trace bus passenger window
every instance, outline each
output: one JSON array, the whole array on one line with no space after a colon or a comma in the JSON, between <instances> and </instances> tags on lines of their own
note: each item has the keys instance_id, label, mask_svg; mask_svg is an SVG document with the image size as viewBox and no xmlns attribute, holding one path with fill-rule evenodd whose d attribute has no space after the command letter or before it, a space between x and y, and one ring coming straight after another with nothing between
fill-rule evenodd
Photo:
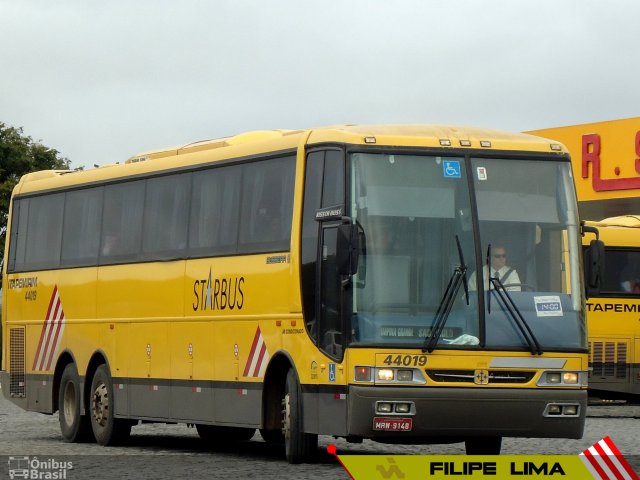
<instances>
[{"instance_id":1,"label":"bus passenger window","mask_svg":"<svg viewBox=\"0 0 640 480\"><path fill-rule=\"evenodd\" d=\"M101 256L109 261L100 263L107 263L114 260L123 260L136 259L140 249L141 239L145 182L141 181L123 183L105 186L102 231Z\"/></svg>"},{"instance_id":2,"label":"bus passenger window","mask_svg":"<svg viewBox=\"0 0 640 480\"><path fill-rule=\"evenodd\" d=\"M155 258L168 258L177 257L181 255L186 246L187 228L187 218L185 214L187 210L190 185L190 176L185 174L155 178L147 181L145 200L145 210L143 222L142 243L142 250L146 257Z\"/></svg>"},{"instance_id":3,"label":"bus passenger window","mask_svg":"<svg viewBox=\"0 0 640 480\"><path fill-rule=\"evenodd\" d=\"M274 251L284 251L289 249L293 203L293 192L295 169L295 157L283 157L260 162L250 163L243 166L242 205L239 241L238 247L240 252L251 253Z\"/></svg>"},{"instance_id":4,"label":"bus passenger window","mask_svg":"<svg viewBox=\"0 0 640 480\"><path fill-rule=\"evenodd\" d=\"M640 295L640 254L640 250L636 251L617 250L607 249L605 252L605 263L606 265L602 288L602 292L632 295Z\"/></svg>"}]
</instances>

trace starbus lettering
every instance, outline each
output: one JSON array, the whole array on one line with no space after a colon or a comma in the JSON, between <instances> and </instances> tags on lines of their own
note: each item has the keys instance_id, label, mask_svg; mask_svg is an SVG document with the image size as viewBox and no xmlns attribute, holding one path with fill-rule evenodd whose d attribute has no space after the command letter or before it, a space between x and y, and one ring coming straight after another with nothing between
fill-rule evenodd
<instances>
[{"instance_id":1,"label":"starbus lettering","mask_svg":"<svg viewBox=\"0 0 640 480\"><path fill-rule=\"evenodd\" d=\"M210 268L208 278L195 280L193 286L194 300L192 304L193 311L216 310L225 310L242 309L244 304L244 293L242 289L245 280L244 277L212 278L212 273Z\"/></svg>"},{"instance_id":2,"label":"starbus lettering","mask_svg":"<svg viewBox=\"0 0 640 480\"><path fill-rule=\"evenodd\" d=\"M626 313L636 313L640 312L640 304L632 304L610 303L598 304L600 303L588 303L586 304L588 312L603 312Z\"/></svg>"}]
</instances>

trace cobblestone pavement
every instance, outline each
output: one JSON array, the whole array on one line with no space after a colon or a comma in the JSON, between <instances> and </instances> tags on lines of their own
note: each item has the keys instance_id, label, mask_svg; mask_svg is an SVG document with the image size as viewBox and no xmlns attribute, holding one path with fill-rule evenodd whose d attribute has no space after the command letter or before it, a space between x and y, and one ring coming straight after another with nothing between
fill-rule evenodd
<instances>
[{"instance_id":1,"label":"cobblestone pavement","mask_svg":"<svg viewBox=\"0 0 640 480\"><path fill-rule=\"evenodd\" d=\"M250 442L213 449L204 446L194 429L183 425L147 424L134 427L129 445L121 447L103 447L96 444L69 444L61 441L57 414L52 416L23 411L6 400L0 392L0 480L8 478L8 460L29 457L30 461L35 457L41 462L72 462L74 468L66 473L67 479L122 479L227 478L280 478L349 479L348 475L330 454L326 453L326 446L332 443L338 447L338 454L410 454L431 455L464 454L464 444L413 446L396 446L367 441L361 444L349 444L342 440L324 436L320 437L320 454L318 463L305 465L288 465L284 459L282 451L263 442L258 433ZM503 453L512 455L525 454L576 455L604 437L610 436L635 470L640 472L640 406L590 406L584 436L581 440L553 439L520 439L506 438L503 443Z\"/></svg>"}]
</instances>

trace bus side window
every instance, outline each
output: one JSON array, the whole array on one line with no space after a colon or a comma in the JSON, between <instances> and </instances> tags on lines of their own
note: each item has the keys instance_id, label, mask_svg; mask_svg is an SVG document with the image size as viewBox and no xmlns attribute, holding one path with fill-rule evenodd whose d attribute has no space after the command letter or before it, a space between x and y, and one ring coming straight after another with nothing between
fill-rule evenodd
<instances>
[{"instance_id":1,"label":"bus side window","mask_svg":"<svg viewBox=\"0 0 640 480\"><path fill-rule=\"evenodd\" d=\"M27 233L25 259L27 269L51 269L59 267L62 241L62 225L64 205L64 193L56 193L51 195L38 196L30 199L29 211L27 225Z\"/></svg>"},{"instance_id":2,"label":"bus side window","mask_svg":"<svg viewBox=\"0 0 640 480\"><path fill-rule=\"evenodd\" d=\"M104 206L102 224L102 234L100 254L100 264L116 263L124 261L137 261L140 250L145 190L145 180L109 185L105 187L104 196Z\"/></svg>"},{"instance_id":3,"label":"bus side window","mask_svg":"<svg viewBox=\"0 0 640 480\"><path fill-rule=\"evenodd\" d=\"M604 276L602 288L603 292L636 296L640 295L640 250L616 250L608 248L605 251L605 261L606 267L604 271Z\"/></svg>"},{"instance_id":4,"label":"bus side window","mask_svg":"<svg viewBox=\"0 0 640 480\"><path fill-rule=\"evenodd\" d=\"M243 166L241 221L238 247L240 252L247 253L274 251L287 251L290 246L291 224L293 204L293 191L295 172L295 157L288 156L258 162L248 163Z\"/></svg>"}]
</instances>

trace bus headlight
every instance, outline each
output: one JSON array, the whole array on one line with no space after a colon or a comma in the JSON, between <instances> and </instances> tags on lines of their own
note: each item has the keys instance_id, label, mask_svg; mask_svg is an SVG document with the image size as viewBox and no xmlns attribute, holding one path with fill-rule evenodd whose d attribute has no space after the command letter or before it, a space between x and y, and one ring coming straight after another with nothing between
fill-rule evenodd
<instances>
[{"instance_id":1,"label":"bus headlight","mask_svg":"<svg viewBox=\"0 0 640 480\"><path fill-rule=\"evenodd\" d=\"M587 377L586 372L566 371L544 371L536 385L541 386L556 386L560 387L564 386L569 387L587 387Z\"/></svg>"},{"instance_id":2,"label":"bus headlight","mask_svg":"<svg viewBox=\"0 0 640 480\"><path fill-rule=\"evenodd\" d=\"M391 369L378 369L377 372L377 376L378 380L385 381L392 381L394 378L394 371Z\"/></svg>"},{"instance_id":3,"label":"bus headlight","mask_svg":"<svg viewBox=\"0 0 640 480\"><path fill-rule=\"evenodd\" d=\"M546 375L546 382L552 384L557 384L561 383L561 373L559 372L547 372Z\"/></svg>"},{"instance_id":4,"label":"bus headlight","mask_svg":"<svg viewBox=\"0 0 640 480\"><path fill-rule=\"evenodd\" d=\"M405 368L383 367L365 366L361 365L354 368L354 380L358 383L372 382L377 385L384 385L389 386L396 385L425 385L427 382L422 372L416 368Z\"/></svg>"},{"instance_id":5,"label":"bus headlight","mask_svg":"<svg viewBox=\"0 0 640 480\"><path fill-rule=\"evenodd\" d=\"M550 415L559 415L562 413L562 409L561 405L554 404L550 404L547 409L547 413Z\"/></svg>"}]
</instances>

